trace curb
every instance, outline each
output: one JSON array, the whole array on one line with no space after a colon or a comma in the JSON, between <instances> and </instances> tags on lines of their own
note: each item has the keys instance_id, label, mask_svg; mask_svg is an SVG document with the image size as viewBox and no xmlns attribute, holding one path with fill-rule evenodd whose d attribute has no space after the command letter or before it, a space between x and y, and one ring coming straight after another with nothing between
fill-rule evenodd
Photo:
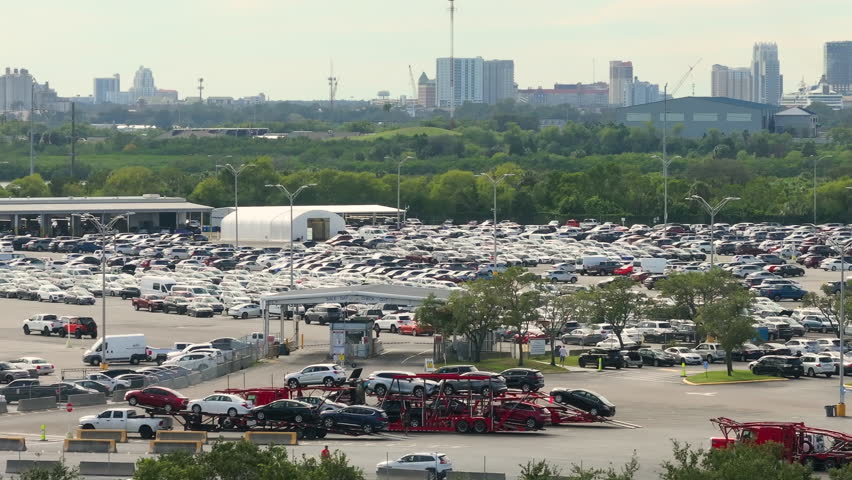
<instances>
[{"instance_id":1,"label":"curb","mask_svg":"<svg viewBox=\"0 0 852 480\"><path fill-rule=\"evenodd\" d=\"M790 380L786 378L766 379L743 380L724 382L692 383L685 378L681 381L685 384L693 386L721 385L735 384L758 383L769 382L782 381L786 381Z\"/></svg>"}]
</instances>

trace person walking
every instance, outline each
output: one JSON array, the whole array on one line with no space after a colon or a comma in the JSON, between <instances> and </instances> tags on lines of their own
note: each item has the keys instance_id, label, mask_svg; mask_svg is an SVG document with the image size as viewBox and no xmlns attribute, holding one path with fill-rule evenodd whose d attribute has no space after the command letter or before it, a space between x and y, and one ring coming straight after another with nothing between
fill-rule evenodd
<instances>
[{"instance_id":1,"label":"person walking","mask_svg":"<svg viewBox=\"0 0 852 480\"><path fill-rule=\"evenodd\" d=\"M327 445L325 445L323 450L321 452L321 458L322 460L326 460L330 459L331 455Z\"/></svg>"},{"instance_id":2,"label":"person walking","mask_svg":"<svg viewBox=\"0 0 852 480\"><path fill-rule=\"evenodd\" d=\"M565 359L567 355L567 348L563 345L562 344L559 348L560 366L564 367L565 361Z\"/></svg>"}]
</instances>

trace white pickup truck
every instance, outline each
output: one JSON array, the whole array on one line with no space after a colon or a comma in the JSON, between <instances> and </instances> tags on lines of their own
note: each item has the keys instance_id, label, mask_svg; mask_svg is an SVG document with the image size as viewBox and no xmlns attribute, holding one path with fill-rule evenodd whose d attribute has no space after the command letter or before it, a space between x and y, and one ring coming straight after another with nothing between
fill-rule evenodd
<instances>
[{"instance_id":1,"label":"white pickup truck","mask_svg":"<svg viewBox=\"0 0 852 480\"><path fill-rule=\"evenodd\" d=\"M172 427L171 418L154 418L138 414L136 410L131 408L118 408L105 410L99 414L80 417L79 422L80 429L101 429L124 430L130 433L137 433L144 439L154 438L157 430L170 430Z\"/></svg>"},{"instance_id":2,"label":"white pickup truck","mask_svg":"<svg viewBox=\"0 0 852 480\"><path fill-rule=\"evenodd\" d=\"M62 329L63 331L63 324L55 314L36 314L23 321L23 330L24 334L28 335L32 333L38 333L42 335L49 335L53 333L59 334Z\"/></svg>"}]
</instances>

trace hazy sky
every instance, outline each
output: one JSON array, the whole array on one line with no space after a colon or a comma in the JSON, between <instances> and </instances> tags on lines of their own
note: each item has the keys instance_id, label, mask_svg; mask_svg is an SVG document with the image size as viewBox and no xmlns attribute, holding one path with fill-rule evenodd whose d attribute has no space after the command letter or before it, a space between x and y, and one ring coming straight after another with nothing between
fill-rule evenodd
<instances>
[{"instance_id":1,"label":"hazy sky","mask_svg":"<svg viewBox=\"0 0 852 480\"><path fill-rule=\"evenodd\" d=\"M122 74L122 90L126 91L139 64L152 68L157 88L177 89L181 97L193 93L198 77L205 77L205 95L240 97L264 92L273 99L315 99L328 97L327 79L331 59L339 79L338 98L372 98L378 90L389 90L394 97L410 93L408 65L413 67L416 80L422 70L433 77L436 57L449 55L448 0L152 0L129 2L110 0L44 0L37 2L4 2L0 66L28 67L40 82L47 80L64 96L92 94L92 77ZM593 60L596 64L595 80L607 80L609 59L633 60L635 74L643 80L674 86L692 64L702 59L677 96L689 94L694 81L696 95L709 94L710 65L748 66L754 41L777 41L786 91L794 90L802 78L813 84L823 72L823 42L834 40L852 40L852 0L819 0L812 2L778 0L457 0L455 55L515 60L515 78L520 88L593 81Z\"/></svg>"}]
</instances>

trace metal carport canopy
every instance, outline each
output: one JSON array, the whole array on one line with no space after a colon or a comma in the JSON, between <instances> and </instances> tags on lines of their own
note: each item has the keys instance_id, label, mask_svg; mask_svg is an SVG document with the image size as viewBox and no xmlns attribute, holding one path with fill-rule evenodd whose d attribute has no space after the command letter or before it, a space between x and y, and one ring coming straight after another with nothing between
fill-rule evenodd
<instances>
[{"instance_id":1,"label":"metal carport canopy","mask_svg":"<svg viewBox=\"0 0 852 480\"><path fill-rule=\"evenodd\" d=\"M355 285L351 286L298 290L273 294L262 295L260 300L261 306L265 311L267 305L291 305L329 303L392 303L410 305L419 305L430 295L434 295L437 299L444 300L449 298L450 290L388 285Z\"/></svg>"}]
</instances>

